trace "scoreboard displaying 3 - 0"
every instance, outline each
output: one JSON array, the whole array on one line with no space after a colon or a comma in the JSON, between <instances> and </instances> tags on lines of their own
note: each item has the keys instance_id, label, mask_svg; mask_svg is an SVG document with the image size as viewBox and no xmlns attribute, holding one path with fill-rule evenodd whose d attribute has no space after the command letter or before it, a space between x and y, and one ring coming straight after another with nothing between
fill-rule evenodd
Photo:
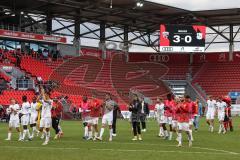
<instances>
[{"instance_id":1,"label":"scoreboard displaying 3 - 0","mask_svg":"<svg viewBox=\"0 0 240 160\"><path fill-rule=\"evenodd\" d=\"M189 26L191 25L166 25L162 24L161 26L160 24L160 51L163 52L204 52L205 50L206 27L206 26L195 25Z\"/></svg>"}]
</instances>

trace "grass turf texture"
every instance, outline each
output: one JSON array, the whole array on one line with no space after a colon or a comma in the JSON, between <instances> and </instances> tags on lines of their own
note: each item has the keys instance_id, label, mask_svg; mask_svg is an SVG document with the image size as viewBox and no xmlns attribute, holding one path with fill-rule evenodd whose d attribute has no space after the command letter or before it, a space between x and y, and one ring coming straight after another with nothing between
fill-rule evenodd
<instances>
[{"instance_id":1,"label":"grass turf texture","mask_svg":"<svg viewBox=\"0 0 240 160\"><path fill-rule=\"evenodd\" d=\"M209 133L208 128L203 119L201 121L200 131L196 132L193 132L194 138L193 147L189 149L186 134L183 134L184 141L182 148L176 148L177 142L174 140L170 141L157 137L159 128L156 122L150 119L147 124L147 132L142 134L143 141L137 141L135 142L131 141L132 135L131 128L129 122L124 120L118 120L117 127L118 125L118 135L114 138L113 142L107 142L109 133L107 128L105 131L103 142L96 141L96 142L83 140L82 137L83 131L81 122L77 121L62 121L62 127L64 131L64 137L60 140L51 140L48 146L42 146L43 141L38 137L32 141L26 142L17 142L18 134L14 133L11 141L4 141L7 135L7 123L0 123L0 160L78 160L76 159L84 160L143 160L141 159L162 160L174 159L181 160L219 160L223 159L240 160L240 135L238 126L240 121L239 118L234 118L234 132L229 132L225 135L220 135L217 133L218 129L218 125L216 122L215 133ZM51 138L55 133L51 130ZM175 140L176 135L174 135Z\"/></svg>"}]
</instances>

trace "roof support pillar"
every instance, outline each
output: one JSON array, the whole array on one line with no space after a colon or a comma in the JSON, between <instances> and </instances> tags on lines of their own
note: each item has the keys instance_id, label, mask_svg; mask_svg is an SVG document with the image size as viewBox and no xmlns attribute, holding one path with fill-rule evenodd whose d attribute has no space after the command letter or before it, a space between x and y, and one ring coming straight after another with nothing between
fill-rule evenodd
<instances>
[{"instance_id":1,"label":"roof support pillar","mask_svg":"<svg viewBox=\"0 0 240 160\"><path fill-rule=\"evenodd\" d=\"M106 27L105 22L101 22L100 25L100 34L99 49L100 49L102 54L102 58L105 59L107 58L106 51L106 38L105 31Z\"/></svg>"},{"instance_id":2,"label":"roof support pillar","mask_svg":"<svg viewBox=\"0 0 240 160\"><path fill-rule=\"evenodd\" d=\"M230 27L230 31L229 34L230 34L229 38L230 36L229 41L229 61L233 61L234 46L234 39L233 30L233 26L231 23Z\"/></svg>"},{"instance_id":3,"label":"roof support pillar","mask_svg":"<svg viewBox=\"0 0 240 160\"><path fill-rule=\"evenodd\" d=\"M124 34L123 49L124 54L125 52L126 62L130 61L129 60L129 46L128 33L129 27L128 26L124 26Z\"/></svg>"},{"instance_id":4,"label":"roof support pillar","mask_svg":"<svg viewBox=\"0 0 240 160\"><path fill-rule=\"evenodd\" d=\"M52 31L52 16L49 12L47 15L46 21L46 25L47 35L51 35Z\"/></svg>"},{"instance_id":5,"label":"roof support pillar","mask_svg":"<svg viewBox=\"0 0 240 160\"><path fill-rule=\"evenodd\" d=\"M81 20L77 17L76 16L74 23L74 36L73 45L75 46L76 50L76 55L79 56L81 55L81 43L80 32L80 28Z\"/></svg>"}]
</instances>

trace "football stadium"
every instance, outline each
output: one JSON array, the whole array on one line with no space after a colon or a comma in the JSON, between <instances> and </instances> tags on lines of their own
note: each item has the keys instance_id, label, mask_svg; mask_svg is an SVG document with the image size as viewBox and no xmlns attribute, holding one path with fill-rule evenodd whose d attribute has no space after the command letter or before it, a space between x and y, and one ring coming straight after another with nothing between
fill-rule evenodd
<instances>
[{"instance_id":1,"label":"football stadium","mask_svg":"<svg viewBox=\"0 0 240 160\"><path fill-rule=\"evenodd\" d=\"M77 160L139 160L143 159L170 160L174 159L185 160L223 160L240 160L240 121L239 117L240 109L240 0L207 0L201 1L171 0L0 0L0 156L0 160Z\"/></svg>"}]
</instances>

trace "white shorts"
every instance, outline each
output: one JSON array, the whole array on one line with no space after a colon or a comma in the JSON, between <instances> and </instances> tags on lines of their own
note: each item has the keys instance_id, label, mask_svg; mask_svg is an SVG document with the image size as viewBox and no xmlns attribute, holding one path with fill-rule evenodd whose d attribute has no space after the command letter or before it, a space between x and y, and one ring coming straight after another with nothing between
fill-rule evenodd
<instances>
[{"instance_id":1,"label":"white shorts","mask_svg":"<svg viewBox=\"0 0 240 160\"><path fill-rule=\"evenodd\" d=\"M9 123L9 127L12 128L19 128L20 126L20 120L18 119L12 119L14 120L10 120Z\"/></svg>"},{"instance_id":2,"label":"white shorts","mask_svg":"<svg viewBox=\"0 0 240 160\"><path fill-rule=\"evenodd\" d=\"M169 117L165 116L165 118L164 122L167 124L172 125L172 117Z\"/></svg>"},{"instance_id":3,"label":"white shorts","mask_svg":"<svg viewBox=\"0 0 240 160\"><path fill-rule=\"evenodd\" d=\"M215 112L207 112L206 115L206 119L209 120L214 120L215 114Z\"/></svg>"},{"instance_id":4,"label":"white shorts","mask_svg":"<svg viewBox=\"0 0 240 160\"><path fill-rule=\"evenodd\" d=\"M103 115L102 120L102 124L105 124L112 125L113 121L113 114L111 113L109 114L107 114Z\"/></svg>"},{"instance_id":5,"label":"white shorts","mask_svg":"<svg viewBox=\"0 0 240 160\"><path fill-rule=\"evenodd\" d=\"M172 120L172 128L177 128L178 126L178 121L176 120Z\"/></svg>"},{"instance_id":6,"label":"white shorts","mask_svg":"<svg viewBox=\"0 0 240 160\"><path fill-rule=\"evenodd\" d=\"M218 120L220 121L224 121L225 115L224 111L223 113L218 113Z\"/></svg>"},{"instance_id":7,"label":"white shorts","mask_svg":"<svg viewBox=\"0 0 240 160\"><path fill-rule=\"evenodd\" d=\"M23 115L21 118L21 123L23 126L27 126L29 123L29 115Z\"/></svg>"},{"instance_id":8,"label":"white shorts","mask_svg":"<svg viewBox=\"0 0 240 160\"><path fill-rule=\"evenodd\" d=\"M164 115L160 116L157 117L157 122L160 124L166 123L165 120L166 120Z\"/></svg>"},{"instance_id":9,"label":"white shorts","mask_svg":"<svg viewBox=\"0 0 240 160\"><path fill-rule=\"evenodd\" d=\"M178 121L178 129L182 131L189 131L189 123L185 122L184 122L179 123Z\"/></svg>"},{"instance_id":10,"label":"white shorts","mask_svg":"<svg viewBox=\"0 0 240 160\"><path fill-rule=\"evenodd\" d=\"M52 119L50 118L41 118L40 123L40 128L51 128L52 123Z\"/></svg>"},{"instance_id":11,"label":"white shorts","mask_svg":"<svg viewBox=\"0 0 240 160\"><path fill-rule=\"evenodd\" d=\"M82 119L83 123L90 123L91 121L91 117L89 116L87 116Z\"/></svg>"},{"instance_id":12,"label":"white shorts","mask_svg":"<svg viewBox=\"0 0 240 160\"><path fill-rule=\"evenodd\" d=\"M37 123L37 119L38 115L36 114L31 114L30 119L30 124L33 124Z\"/></svg>"},{"instance_id":13,"label":"white shorts","mask_svg":"<svg viewBox=\"0 0 240 160\"><path fill-rule=\"evenodd\" d=\"M99 118L97 117L91 117L90 123L93 125L97 125L98 123Z\"/></svg>"},{"instance_id":14,"label":"white shorts","mask_svg":"<svg viewBox=\"0 0 240 160\"><path fill-rule=\"evenodd\" d=\"M189 125L193 125L194 119L195 118L190 118L189 121Z\"/></svg>"}]
</instances>

